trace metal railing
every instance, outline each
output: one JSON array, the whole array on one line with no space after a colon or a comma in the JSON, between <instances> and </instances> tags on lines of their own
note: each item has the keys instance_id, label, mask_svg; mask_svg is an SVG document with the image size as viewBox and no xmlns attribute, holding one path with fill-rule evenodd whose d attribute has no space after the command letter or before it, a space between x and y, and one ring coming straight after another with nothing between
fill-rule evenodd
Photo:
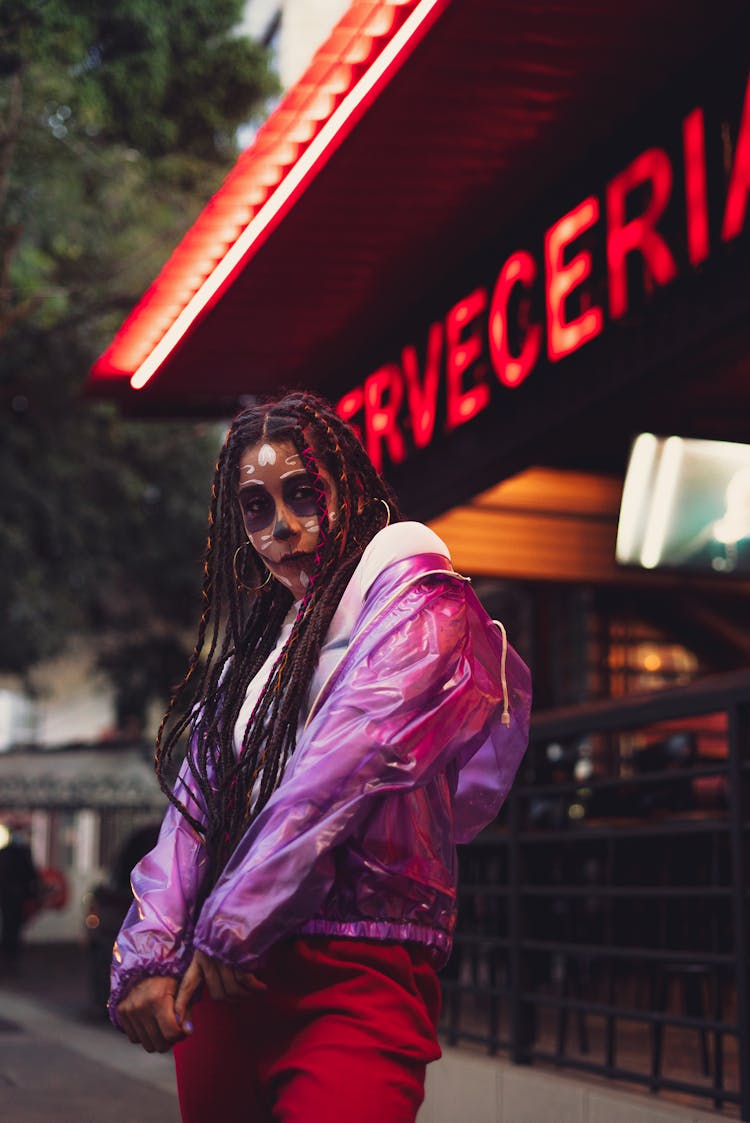
<instances>
[{"instance_id":1,"label":"metal railing","mask_svg":"<svg viewBox=\"0 0 750 1123\"><path fill-rule=\"evenodd\" d=\"M469 1042L507 1053L517 1064L540 1062L641 1086L668 1096L678 1094L750 1121L750 999L748 989L748 831L750 819L750 672L742 671L649 695L596 703L535 715L529 752L500 820L460 853L460 909L453 956L444 973L443 1033L450 1043Z\"/></svg>"}]
</instances>

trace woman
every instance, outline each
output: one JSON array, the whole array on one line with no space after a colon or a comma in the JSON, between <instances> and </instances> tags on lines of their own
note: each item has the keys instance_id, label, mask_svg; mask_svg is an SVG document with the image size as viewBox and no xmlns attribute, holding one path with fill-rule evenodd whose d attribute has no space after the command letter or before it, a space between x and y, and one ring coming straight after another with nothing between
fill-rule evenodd
<instances>
[{"instance_id":1,"label":"woman","mask_svg":"<svg viewBox=\"0 0 750 1123\"><path fill-rule=\"evenodd\" d=\"M219 1120L296 1123L412 1123L423 1097L425 1064L441 1055L436 1036L439 994L435 971L448 959L456 909L456 841L467 841L497 814L526 743L530 695L527 669L451 565L443 541L421 524L400 521L396 503L352 431L326 403L308 394L296 394L240 413L229 430L213 483L200 631L185 681L167 713L156 746L157 773L171 801L156 848L133 870L134 902L115 945L110 1006L113 1021L150 1052L174 1047L181 1107L185 1123ZM164 780L173 753L188 728L191 742L173 792Z\"/></svg>"}]
</instances>

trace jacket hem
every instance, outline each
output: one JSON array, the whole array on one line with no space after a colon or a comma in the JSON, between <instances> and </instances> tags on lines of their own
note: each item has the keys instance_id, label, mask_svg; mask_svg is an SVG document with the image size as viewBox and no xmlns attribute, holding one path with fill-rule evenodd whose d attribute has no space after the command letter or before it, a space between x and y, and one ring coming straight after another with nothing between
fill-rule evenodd
<instances>
[{"instance_id":1,"label":"jacket hem","mask_svg":"<svg viewBox=\"0 0 750 1123\"><path fill-rule=\"evenodd\" d=\"M352 921L336 921L323 918L313 918L302 926L298 931L300 935L322 935L401 942L416 942L430 949L435 967L442 967L448 959L452 946L452 936L447 932L408 922L364 920Z\"/></svg>"}]
</instances>

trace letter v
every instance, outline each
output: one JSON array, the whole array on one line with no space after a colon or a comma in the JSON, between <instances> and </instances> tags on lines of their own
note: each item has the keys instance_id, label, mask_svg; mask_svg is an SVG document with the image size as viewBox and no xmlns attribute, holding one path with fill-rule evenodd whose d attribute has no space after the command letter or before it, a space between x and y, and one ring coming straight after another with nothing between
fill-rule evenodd
<instances>
[{"instance_id":1,"label":"letter v","mask_svg":"<svg viewBox=\"0 0 750 1123\"><path fill-rule=\"evenodd\" d=\"M402 367L406 382L409 412L414 443L417 448L425 448L430 442L433 435L436 417L440 367L443 345L443 326L441 322L431 324L428 335L425 360L424 379L420 379L419 362L415 346L408 346L402 350Z\"/></svg>"}]
</instances>

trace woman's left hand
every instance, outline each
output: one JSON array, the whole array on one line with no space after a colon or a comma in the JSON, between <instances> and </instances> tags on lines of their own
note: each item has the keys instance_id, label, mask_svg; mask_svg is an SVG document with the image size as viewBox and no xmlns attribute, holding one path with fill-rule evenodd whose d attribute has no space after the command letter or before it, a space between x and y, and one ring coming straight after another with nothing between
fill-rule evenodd
<instances>
[{"instance_id":1,"label":"woman's left hand","mask_svg":"<svg viewBox=\"0 0 750 1123\"><path fill-rule=\"evenodd\" d=\"M253 974L239 971L227 963L207 955L200 950L196 950L189 966L182 979L175 1001L175 1012L181 1024L185 1023L188 1008L200 986L205 984L212 999L219 1001L238 1001L247 997L248 992L266 989L265 985Z\"/></svg>"}]
</instances>

